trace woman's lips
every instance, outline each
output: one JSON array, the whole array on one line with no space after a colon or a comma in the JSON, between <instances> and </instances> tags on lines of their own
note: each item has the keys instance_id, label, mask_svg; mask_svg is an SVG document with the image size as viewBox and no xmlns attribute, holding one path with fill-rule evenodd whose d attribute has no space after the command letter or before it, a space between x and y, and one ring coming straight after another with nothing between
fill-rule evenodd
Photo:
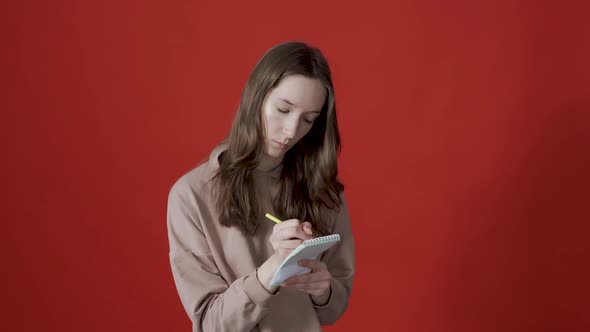
<instances>
[{"instance_id":1,"label":"woman's lips","mask_svg":"<svg viewBox=\"0 0 590 332\"><path fill-rule=\"evenodd\" d=\"M283 144L278 142L274 140L272 141L275 142L278 146L279 148L283 150L287 150L289 146L287 144Z\"/></svg>"}]
</instances>

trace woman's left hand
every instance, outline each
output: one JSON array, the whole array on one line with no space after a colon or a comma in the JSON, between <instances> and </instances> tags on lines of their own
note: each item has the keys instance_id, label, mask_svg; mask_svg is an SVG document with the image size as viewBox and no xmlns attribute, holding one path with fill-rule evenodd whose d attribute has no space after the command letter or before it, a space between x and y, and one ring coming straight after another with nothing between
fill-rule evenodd
<instances>
[{"instance_id":1,"label":"woman's left hand","mask_svg":"<svg viewBox=\"0 0 590 332\"><path fill-rule=\"evenodd\" d=\"M298 263L302 266L313 269L310 273L292 277L286 280L282 286L299 290L310 294L314 304L319 305L325 305L329 300L331 293L331 281L332 277L325 263L315 260L302 260Z\"/></svg>"}]
</instances>

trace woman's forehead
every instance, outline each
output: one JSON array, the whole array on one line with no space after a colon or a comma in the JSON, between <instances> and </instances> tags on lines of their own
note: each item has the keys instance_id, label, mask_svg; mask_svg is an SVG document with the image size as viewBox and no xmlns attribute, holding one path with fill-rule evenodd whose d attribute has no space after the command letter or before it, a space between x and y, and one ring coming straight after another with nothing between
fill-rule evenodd
<instances>
[{"instance_id":1,"label":"woman's forehead","mask_svg":"<svg viewBox=\"0 0 590 332\"><path fill-rule=\"evenodd\" d=\"M324 103L326 96L325 88L320 80L297 75L293 75L283 78L277 87L271 91L270 97L275 101L281 102L303 111L320 111Z\"/></svg>"}]
</instances>

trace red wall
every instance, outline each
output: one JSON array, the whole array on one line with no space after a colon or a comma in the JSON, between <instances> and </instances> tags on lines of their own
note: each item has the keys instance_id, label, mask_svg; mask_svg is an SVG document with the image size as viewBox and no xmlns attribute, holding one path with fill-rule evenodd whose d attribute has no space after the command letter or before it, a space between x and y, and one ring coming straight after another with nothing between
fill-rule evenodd
<instances>
[{"instance_id":1,"label":"red wall","mask_svg":"<svg viewBox=\"0 0 590 332\"><path fill-rule=\"evenodd\" d=\"M2 92L2 249L2 331L190 331L189 324L175 290L169 266L165 214L167 193L174 180L199 162L228 131L245 79L259 57L271 46L283 40L300 39L321 47L333 67L343 142L340 167L349 202L357 245L357 273L350 308L332 331L590 331L589 243L590 199L590 7L588 1L506 1L415 0L345 3L263 1L263 4L185 1L27 1L3 4L2 61L5 82Z\"/></svg>"}]
</instances>

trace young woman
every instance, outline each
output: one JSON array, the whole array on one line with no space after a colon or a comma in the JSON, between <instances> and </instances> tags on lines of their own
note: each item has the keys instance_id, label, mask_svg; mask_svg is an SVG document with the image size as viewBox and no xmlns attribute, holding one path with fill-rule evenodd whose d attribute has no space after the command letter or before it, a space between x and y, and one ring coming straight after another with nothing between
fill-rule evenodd
<instances>
[{"instance_id":1,"label":"young woman","mask_svg":"<svg viewBox=\"0 0 590 332\"><path fill-rule=\"evenodd\" d=\"M354 243L342 186L337 177L337 157L340 147L334 92L329 66L319 50L298 42L288 42L273 47L260 59L247 81L229 137L212 151L209 160L181 177L171 189L168 204L168 232L170 244L170 261L175 282L182 303L193 324L193 331L321 331L320 325L331 325L345 312L351 292L354 273ZM284 258L304 240L337 232L342 240L326 251L316 260L301 260L301 265L311 268L310 273L290 278L281 287L270 287L270 280ZM277 225L264 217L267 212L285 221Z\"/></svg>"}]
</instances>

